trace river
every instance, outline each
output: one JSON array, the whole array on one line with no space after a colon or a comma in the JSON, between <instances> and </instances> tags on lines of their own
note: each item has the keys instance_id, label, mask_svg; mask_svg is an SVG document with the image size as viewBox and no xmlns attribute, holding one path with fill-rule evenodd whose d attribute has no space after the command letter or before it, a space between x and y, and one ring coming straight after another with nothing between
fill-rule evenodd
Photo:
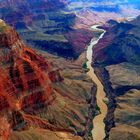
<instances>
[{"instance_id":1,"label":"river","mask_svg":"<svg viewBox=\"0 0 140 140\"><path fill-rule=\"evenodd\" d=\"M87 63L87 67L89 70L89 72L87 73L97 85L97 95L96 93L97 104L100 109L100 114L94 117L93 122L93 126L92 135L94 140L102 140L104 139L106 135L105 133L105 129L104 118L106 117L107 111L108 110L107 106L104 101L105 97L106 99L106 94L104 90L104 88L102 84L94 72L94 68L91 65L92 61L93 47L93 46L97 44L99 40L103 37L106 31L102 29L97 28L98 26L99 25L95 25L91 27L92 29L100 31L104 31L103 32L98 39L95 40L95 38L92 39L87 49L87 59L88 59Z\"/></svg>"}]
</instances>

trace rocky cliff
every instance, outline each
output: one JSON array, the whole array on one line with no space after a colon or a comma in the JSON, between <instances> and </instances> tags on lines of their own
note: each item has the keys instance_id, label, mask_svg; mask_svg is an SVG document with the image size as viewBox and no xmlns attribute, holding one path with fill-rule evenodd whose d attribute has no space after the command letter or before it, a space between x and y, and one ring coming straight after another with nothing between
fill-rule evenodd
<instances>
[{"instance_id":1,"label":"rocky cliff","mask_svg":"<svg viewBox=\"0 0 140 140\"><path fill-rule=\"evenodd\" d=\"M20 109L23 107L22 102L26 99L27 95L38 94L38 93L43 97L40 97L44 100L49 100L50 97L52 93L51 80L51 79L47 73L50 73L51 67L49 63L50 62L45 61L42 57L38 55L31 49L26 47L19 37L15 30L10 27L6 25L1 20L2 24L1 26L0 39L0 46L1 54L0 52L1 64L1 70L6 74L2 74L3 76L2 80L5 85L4 84L5 93L6 91L5 97L7 96L9 104L10 105L12 99L13 99L14 103L18 100L20 103ZM28 102L30 106L30 102L35 103L37 99L34 100L32 97L33 101ZM44 87L44 82L47 82L45 86ZM11 107L16 110L17 109L11 106L9 107ZM46 70L47 72L46 74L45 72ZM17 105L19 105L18 102Z\"/></svg>"},{"instance_id":2,"label":"rocky cliff","mask_svg":"<svg viewBox=\"0 0 140 140\"><path fill-rule=\"evenodd\" d=\"M99 42L94 49L93 62L93 66L96 67L96 73L100 76L103 83L108 96L110 100L108 104L109 110L106 119L106 128L107 134L111 134L110 135L109 139L113 140L120 139L139 139L139 131L140 129L138 120L138 114L139 102L136 100L139 96L140 82L139 78L140 56L140 35L139 31L140 27L140 21L138 17L132 21L119 23L111 24L103 38ZM110 133L109 132L112 127L114 127Z\"/></svg>"},{"instance_id":3,"label":"rocky cliff","mask_svg":"<svg viewBox=\"0 0 140 140\"><path fill-rule=\"evenodd\" d=\"M47 51L53 54L57 54L64 57L69 58L76 58L85 50L86 46L90 41L90 40L93 36L92 30L80 28L82 29L78 29L74 27L75 23L76 15L65 7L66 3L66 1L54 0L49 1L45 0L35 0L31 2L32 1L24 0L19 0L11 1L13 0L10 0L6 1L0 1L0 17L6 21L7 23L16 28L18 32L24 41L33 47L39 48L39 49Z\"/></svg>"},{"instance_id":4,"label":"rocky cliff","mask_svg":"<svg viewBox=\"0 0 140 140\"><path fill-rule=\"evenodd\" d=\"M14 29L4 23L4 21L0 20L0 60L1 58L0 67L0 119L2 124L0 127L0 139L5 140L14 140L19 138L22 140L27 139L25 140L32 139L30 140L38 139L45 140L50 138L54 140L65 139L74 139L76 140L87 139L87 140L91 138L92 119L96 112L96 103L95 101L96 87L92 82L81 69L82 64L69 62L63 59L59 59L55 56L50 55L45 52L36 53L36 51L26 46L20 38ZM76 72L76 76L74 75Z\"/></svg>"}]
</instances>

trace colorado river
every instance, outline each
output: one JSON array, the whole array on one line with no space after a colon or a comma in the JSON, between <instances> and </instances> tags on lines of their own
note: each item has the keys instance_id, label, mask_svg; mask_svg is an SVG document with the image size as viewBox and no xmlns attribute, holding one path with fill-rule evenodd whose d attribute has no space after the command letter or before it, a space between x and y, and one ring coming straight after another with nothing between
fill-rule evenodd
<instances>
[{"instance_id":1,"label":"colorado river","mask_svg":"<svg viewBox=\"0 0 140 140\"><path fill-rule=\"evenodd\" d=\"M106 135L105 132L105 128L104 119L106 116L107 112L108 108L107 110L107 105L105 104L103 100L105 99L106 95L105 91L104 93L104 88L102 84L94 72L94 68L91 65L92 61L93 47L94 45L98 43L98 42L104 35L106 31L102 29L97 29L98 25L94 25L93 27L92 25L92 29L100 31L104 31L103 32L97 40L96 40L93 38L90 43L87 50L87 59L88 59L87 63L87 67L89 70L89 72L87 73L97 85L97 93L96 97L97 101L97 104L100 109L100 114L96 116L95 117L93 120L93 128L92 132L93 138L95 140L102 140L104 139Z\"/></svg>"}]
</instances>

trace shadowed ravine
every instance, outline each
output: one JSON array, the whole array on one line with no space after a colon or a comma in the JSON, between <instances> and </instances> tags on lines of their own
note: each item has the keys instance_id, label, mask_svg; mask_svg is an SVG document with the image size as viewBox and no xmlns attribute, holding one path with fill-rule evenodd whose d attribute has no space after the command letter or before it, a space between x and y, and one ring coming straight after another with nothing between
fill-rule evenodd
<instances>
[{"instance_id":1,"label":"shadowed ravine","mask_svg":"<svg viewBox=\"0 0 140 140\"><path fill-rule=\"evenodd\" d=\"M92 50L94 49L92 49L95 44L97 44L100 39L104 36L105 32L105 30L100 29L96 28L98 27L98 25L94 25L93 27L92 25L92 29L97 30L103 31L104 32L100 35L99 39L95 40L95 38L92 39L89 46L88 45L87 54L87 59L88 59L87 63L87 67L89 70L89 72L87 73L97 85L97 93L96 97L97 101L97 104L100 109L100 114L96 116L93 120L93 128L92 132L93 138L95 140L102 140L104 139L106 135L105 133L105 129L104 118L106 117L107 111L107 106L104 102L105 96L106 98L106 93L104 92L104 88L102 84L94 72L94 68L91 66L92 60L92 53L93 55Z\"/></svg>"}]
</instances>

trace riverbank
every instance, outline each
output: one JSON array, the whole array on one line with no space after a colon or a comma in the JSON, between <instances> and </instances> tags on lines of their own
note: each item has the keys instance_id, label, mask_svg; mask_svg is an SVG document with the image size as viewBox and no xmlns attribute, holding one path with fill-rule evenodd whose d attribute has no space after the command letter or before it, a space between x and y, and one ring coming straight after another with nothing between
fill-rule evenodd
<instances>
[{"instance_id":1,"label":"riverbank","mask_svg":"<svg viewBox=\"0 0 140 140\"><path fill-rule=\"evenodd\" d=\"M100 110L100 114L96 116L93 120L93 128L92 132L93 138L95 140L103 140L106 136L105 125L104 120L106 116L108 110L107 106L104 101L106 97L106 93L104 91L104 87L94 72L94 67L92 67L92 58L93 50L93 46L97 44L99 40L103 37L106 31L102 29L97 29L98 25L96 25L92 26L93 31L94 30L101 31L104 33L101 33L100 37L96 40L93 38L90 43L87 50L87 67L89 70L89 72L87 73L92 80L96 83L97 87L97 95L96 93L97 106L98 106Z\"/></svg>"},{"instance_id":2,"label":"riverbank","mask_svg":"<svg viewBox=\"0 0 140 140\"><path fill-rule=\"evenodd\" d=\"M84 67L82 70L82 66L86 61L86 52L84 52L80 55L78 59L74 61L66 60L65 59L58 56L53 55L46 53L48 52L41 51L40 53L48 60L53 63L54 68L55 67L59 67L60 69L61 74L64 79L63 83L58 85L57 83L57 86L61 87L62 85L67 85L69 88L69 89L63 86L64 89L68 91L70 89L71 89L71 91L67 93L65 93L66 97L65 97L72 111L76 112L76 114L71 114L71 120L73 124L73 120L75 121L74 125L72 124L73 126L70 128L74 128L75 132L76 135L81 136L83 140L93 140L92 137L91 133L93 126L92 119L96 116L97 112L96 97L96 85L87 74L84 70ZM65 113L63 119L59 120L59 122L65 123ZM77 102L77 103L74 102L78 100L81 101L85 101L81 103ZM74 104L69 103L71 102L69 101L75 99L77 99L72 103ZM84 119L77 120L77 117L80 118L82 117ZM67 112L69 112L69 109L67 109ZM69 123L67 120L66 123ZM73 98L71 99L69 98L71 97ZM77 105L78 103L78 107Z\"/></svg>"}]
</instances>

